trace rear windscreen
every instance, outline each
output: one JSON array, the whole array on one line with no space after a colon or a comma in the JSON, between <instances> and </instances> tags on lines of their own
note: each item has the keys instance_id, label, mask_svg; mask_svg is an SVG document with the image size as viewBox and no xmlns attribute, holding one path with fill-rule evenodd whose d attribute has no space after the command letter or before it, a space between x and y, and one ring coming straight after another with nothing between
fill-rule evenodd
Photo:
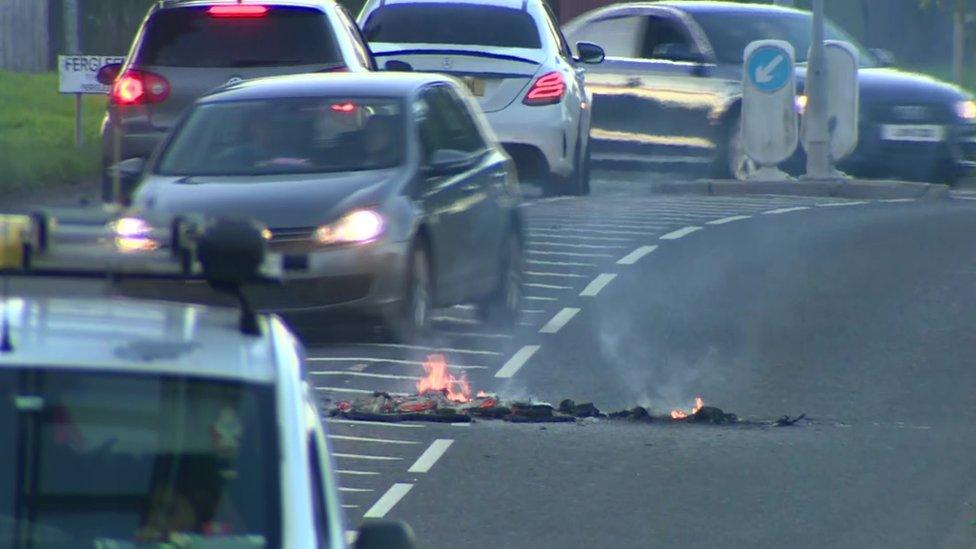
<instances>
[{"instance_id":1,"label":"rear windscreen","mask_svg":"<svg viewBox=\"0 0 976 549\"><path fill-rule=\"evenodd\" d=\"M370 42L446 44L525 48L541 48L540 36L534 21L528 13L522 10L480 5L457 5L446 3L421 3L383 6L370 14L363 28L366 40Z\"/></svg>"},{"instance_id":2,"label":"rear windscreen","mask_svg":"<svg viewBox=\"0 0 976 549\"><path fill-rule=\"evenodd\" d=\"M263 15L256 17L214 17L205 6L160 10L152 15L146 25L135 63L146 66L191 67L249 67L315 65L338 65L342 60L325 14L315 9L271 7Z\"/></svg>"}]
</instances>

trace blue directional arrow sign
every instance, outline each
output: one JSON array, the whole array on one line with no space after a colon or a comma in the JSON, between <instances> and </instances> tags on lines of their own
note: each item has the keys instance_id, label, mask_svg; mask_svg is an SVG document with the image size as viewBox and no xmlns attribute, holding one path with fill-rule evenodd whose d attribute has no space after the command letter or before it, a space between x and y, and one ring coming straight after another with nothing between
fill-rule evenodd
<instances>
[{"instance_id":1,"label":"blue directional arrow sign","mask_svg":"<svg viewBox=\"0 0 976 549\"><path fill-rule=\"evenodd\" d=\"M755 88L766 93L774 93L783 88L790 80L790 76L794 70L788 53L780 48L772 46L763 46L754 51L747 61L747 71L748 77Z\"/></svg>"}]
</instances>

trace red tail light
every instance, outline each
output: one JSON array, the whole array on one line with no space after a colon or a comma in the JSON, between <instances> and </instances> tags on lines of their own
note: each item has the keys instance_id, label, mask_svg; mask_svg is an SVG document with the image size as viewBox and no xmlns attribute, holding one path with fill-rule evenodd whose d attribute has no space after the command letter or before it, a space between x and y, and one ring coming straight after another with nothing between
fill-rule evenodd
<instances>
[{"instance_id":1,"label":"red tail light","mask_svg":"<svg viewBox=\"0 0 976 549\"><path fill-rule=\"evenodd\" d=\"M223 5L213 6L208 9L209 16L220 18L258 18L263 17L267 14L268 10L267 6L255 5L238 5Z\"/></svg>"},{"instance_id":2,"label":"red tail light","mask_svg":"<svg viewBox=\"0 0 976 549\"><path fill-rule=\"evenodd\" d=\"M170 93L170 86L167 80L161 76L150 72L130 69L121 75L115 82L112 89L111 100L114 104L125 105L133 105L157 103L164 101Z\"/></svg>"},{"instance_id":3,"label":"red tail light","mask_svg":"<svg viewBox=\"0 0 976 549\"><path fill-rule=\"evenodd\" d=\"M524 104L532 106L548 105L560 102L565 92L566 88L565 81L561 73L557 72L550 72L540 77L535 81L523 100Z\"/></svg>"}]
</instances>

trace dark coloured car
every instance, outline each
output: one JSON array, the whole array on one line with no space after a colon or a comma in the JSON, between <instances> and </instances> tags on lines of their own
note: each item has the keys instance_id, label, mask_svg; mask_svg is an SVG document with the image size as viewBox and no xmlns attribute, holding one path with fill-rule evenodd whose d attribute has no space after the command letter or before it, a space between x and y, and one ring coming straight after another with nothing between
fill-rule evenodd
<instances>
[{"instance_id":1,"label":"dark coloured car","mask_svg":"<svg viewBox=\"0 0 976 549\"><path fill-rule=\"evenodd\" d=\"M148 157L159 142L196 98L223 85L257 77L316 72L358 72L374 70L375 63L352 18L342 6L332 0L273 0L258 3L221 0L166 1L154 5L143 22L124 64L108 66L99 77L113 86L102 130L103 166L114 165L115 151L113 119L118 122L119 158ZM113 200L113 180L106 176L102 191L103 201ZM123 201L128 198L130 189L120 189Z\"/></svg>"},{"instance_id":2,"label":"dark coloured car","mask_svg":"<svg viewBox=\"0 0 976 549\"><path fill-rule=\"evenodd\" d=\"M298 316L355 312L384 319L408 335L424 330L432 307L475 302L487 320L500 325L515 325L521 299L522 223L519 212L520 193L514 165L496 141L467 89L450 77L412 73L284 76L248 81L207 94L192 107L150 161L134 195L132 217L115 224L129 241L179 217L252 219L266 225L271 251L283 254L286 283L280 288L256 288L252 297L257 308ZM172 294L178 298L210 300L204 287L181 286ZM170 291L156 284L145 291L166 295Z\"/></svg>"},{"instance_id":3,"label":"dark coloured car","mask_svg":"<svg viewBox=\"0 0 976 549\"><path fill-rule=\"evenodd\" d=\"M810 12L766 5L719 2L672 2L620 4L589 12L570 22L565 29L569 41L592 41L603 46L608 56L603 64L587 69L587 88L594 94L592 139L594 160L651 162L659 166L693 165L710 168L714 176L745 179L754 167L738 143L743 51L750 42L766 38L790 41L797 54L799 91L798 108L804 106L802 88L813 25ZM951 182L976 167L976 103L969 92L929 77L889 67L829 21L825 37L854 43L860 53L860 112L858 149L838 166L854 176L885 176ZM786 167L794 172L803 172L802 148Z\"/></svg>"}]
</instances>

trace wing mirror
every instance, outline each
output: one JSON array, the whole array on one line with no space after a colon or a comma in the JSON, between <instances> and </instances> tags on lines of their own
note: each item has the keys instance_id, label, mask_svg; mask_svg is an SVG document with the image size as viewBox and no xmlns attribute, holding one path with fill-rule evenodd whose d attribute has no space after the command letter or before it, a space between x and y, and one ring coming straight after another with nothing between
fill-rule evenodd
<instances>
[{"instance_id":1,"label":"wing mirror","mask_svg":"<svg viewBox=\"0 0 976 549\"><path fill-rule=\"evenodd\" d=\"M122 63L109 63L99 68L96 74L96 78L99 83L105 85L112 85L118 77L122 67Z\"/></svg>"},{"instance_id":2,"label":"wing mirror","mask_svg":"<svg viewBox=\"0 0 976 549\"><path fill-rule=\"evenodd\" d=\"M581 41L576 44L578 55L577 61L587 64L598 64L603 62L605 58L605 51L601 46L589 42Z\"/></svg>"},{"instance_id":3,"label":"wing mirror","mask_svg":"<svg viewBox=\"0 0 976 549\"><path fill-rule=\"evenodd\" d=\"M406 524L402 522L379 520L366 522L360 529L354 547L358 549L415 549L415 541L412 529Z\"/></svg>"},{"instance_id":4,"label":"wing mirror","mask_svg":"<svg viewBox=\"0 0 976 549\"><path fill-rule=\"evenodd\" d=\"M473 156L469 153L462 151L451 149L441 149L434 152L431 157L426 168L429 174L437 176L454 174L464 170L472 164Z\"/></svg>"}]
</instances>

